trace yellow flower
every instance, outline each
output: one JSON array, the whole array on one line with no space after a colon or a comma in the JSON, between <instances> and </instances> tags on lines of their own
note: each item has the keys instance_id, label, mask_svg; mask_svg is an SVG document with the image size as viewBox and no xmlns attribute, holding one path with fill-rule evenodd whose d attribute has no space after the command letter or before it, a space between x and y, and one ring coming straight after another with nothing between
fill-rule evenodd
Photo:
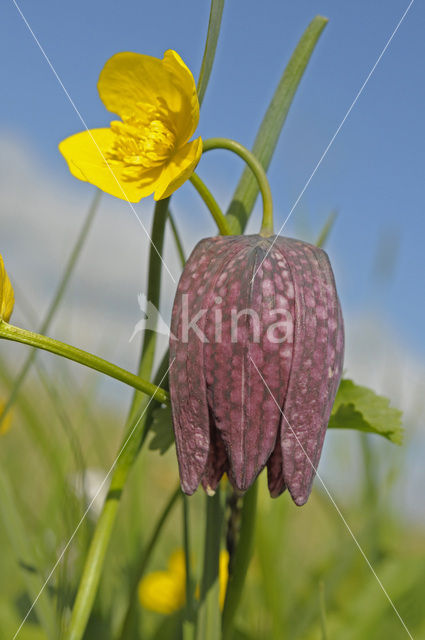
<instances>
[{"instance_id":1,"label":"yellow flower","mask_svg":"<svg viewBox=\"0 0 425 640\"><path fill-rule=\"evenodd\" d=\"M170 614L180 609L184 606L186 598L185 589L186 572L185 567L185 555L183 550L177 550L170 557L167 571L156 571L148 574L140 580L138 591L139 595L139 599L143 607L149 610L164 614Z\"/></svg>"},{"instance_id":2,"label":"yellow flower","mask_svg":"<svg viewBox=\"0 0 425 640\"><path fill-rule=\"evenodd\" d=\"M59 148L68 163L71 173L78 179L92 183L104 191L122 199L135 202L153 193L156 200L168 197L186 181L194 171L202 152L202 141L200 137L189 143L199 121L199 106L195 82L191 72L174 50L167 50L162 60L149 56L128 52L118 53L107 61L99 77L98 88L100 97L107 109L119 116L122 120L112 121L109 128L94 129L73 135L60 143Z\"/></svg>"},{"instance_id":3,"label":"yellow flower","mask_svg":"<svg viewBox=\"0 0 425 640\"><path fill-rule=\"evenodd\" d=\"M14 292L9 278L5 268L2 256L0 254L0 321L8 322L12 313L14 305Z\"/></svg>"},{"instance_id":4,"label":"yellow flower","mask_svg":"<svg viewBox=\"0 0 425 640\"><path fill-rule=\"evenodd\" d=\"M171 556L168 563L168 570L164 571L158 571L148 574L140 580L138 591L140 603L146 609L167 615L176 612L184 606L186 601L186 584L185 555L183 550L177 550ZM223 550L220 552L219 567L219 577L220 593L219 598L220 608L223 609L228 579L228 571L229 555L227 551ZM197 597L199 597L199 589L197 589Z\"/></svg>"}]
</instances>

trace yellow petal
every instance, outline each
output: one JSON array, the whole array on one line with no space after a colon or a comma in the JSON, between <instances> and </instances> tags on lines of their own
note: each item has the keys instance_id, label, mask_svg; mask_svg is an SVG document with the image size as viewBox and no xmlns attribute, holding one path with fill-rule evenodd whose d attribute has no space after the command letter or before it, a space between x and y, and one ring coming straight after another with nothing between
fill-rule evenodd
<instances>
[{"instance_id":1,"label":"yellow petal","mask_svg":"<svg viewBox=\"0 0 425 640\"><path fill-rule=\"evenodd\" d=\"M188 104L188 108L178 112L177 116L178 120L177 133L177 142L178 146L191 138L197 128L199 120L199 104L197 91L195 82L192 74L179 55L174 50L167 50L164 55L164 63L173 75L175 83L184 89Z\"/></svg>"},{"instance_id":2,"label":"yellow petal","mask_svg":"<svg viewBox=\"0 0 425 640\"><path fill-rule=\"evenodd\" d=\"M12 313L14 305L14 291L4 265L3 259L0 254L0 321L2 320L8 322Z\"/></svg>"},{"instance_id":3,"label":"yellow petal","mask_svg":"<svg viewBox=\"0 0 425 640\"><path fill-rule=\"evenodd\" d=\"M119 198L133 202L137 202L143 197L150 195L155 190L157 181L161 172L161 167L144 171L138 180L129 180L125 173L125 166L121 163L107 162L107 156L113 145L114 135L110 129L103 128L86 131L71 136L60 143L59 149L65 158L72 174L78 179L89 182L104 191Z\"/></svg>"},{"instance_id":4,"label":"yellow petal","mask_svg":"<svg viewBox=\"0 0 425 640\"><path fill-rule=\"evenodd\" d=\"M149 610L164 614L170 614L180 609L185 604L185 580L179 573L175 574L169 571L156 571L147 575L140 581L138 589L139 600L143 607Z\"/></svg>"},{"instance_id":5,"label":"yellow petal","mask_svg":"<svg viewBox=\"0 0 425 640\"><path fill-rule=\"evenodd\" d=\"M165 52L163 60L150 56L129 52L122 52L114 55L106 63L99 77L98 86L99 95L107 109L119 115L124 119L140 115L146 115L151 110L155 111L160 107L164 107L168 115L170 130L173 129L179 146L193 135L199 120L199 106L195 84L192 74L175 51L170 50Z\"/></svg>"},{"instance_id":6,"label":"yellow petal","mask_svg":"<svg viewBox=\"0 0 425 640\"><path fill-rule=\"evenodd\" d=\"M182 147L173 155L168 164L163 170L155 186L154 200L159 200L168 197L182 185L192 174L198 163L202 153L202 140L200 137L195 140L186 144Z\"/></svg>"}]
</instances>

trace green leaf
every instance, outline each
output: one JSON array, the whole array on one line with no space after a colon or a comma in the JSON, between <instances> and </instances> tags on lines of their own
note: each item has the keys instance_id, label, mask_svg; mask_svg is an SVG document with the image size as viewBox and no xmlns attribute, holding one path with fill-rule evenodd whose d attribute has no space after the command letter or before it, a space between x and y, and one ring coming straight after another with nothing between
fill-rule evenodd
<instances>
[{"instance_id":1,"label":"green leaf","mask_svg":"<svg viewBox=\"0 0 425 640\"><path fill-rule=\"evenodd\" d=\"M169 448L174 444L174 435L172 427L171 408L168 406L157 408L153 413L153 421L150 430L154 435L149 445L149 450L159 450L160 455L164 455Z\"/></svg>"},{"instance_id":2,"label":"green leaf","mask_svg":"<svg viewBox=\"0 0 425 640\"><path fill-rule=\"evenodd\" d=\"M252 150L263 166L267 170L298 86L321 34L328 21L327 19L321 16L316 16L310 23L302 36L285 69L258 131ZM253 208L259 192L258 184L250 169L246 167L238 184L227 214L228 219L234 233L239 234L243 232Z\"/></svg>"},{"instance_id":3,"label":"green leaf","mask_svg":"<svg viewBox=\"0 0 425 640\"><path fill-rule=\"evenodd\" d=\"M200 73L197 85L198 96L199 104L202 104L205 93L209 80L214 60L220 29L224 4L224 0L212 0L211 4L209 21L207 37L204 52Z\"/></svg>"},{"instance_id":4,"label":"green leaf","mask_svg":"<svg viewBox=\"0 0 425 640\"><path fill-rule=\"evenodd\" d=\"M328 428L351 429L369 433L375 433L385 437L395 444L402 444L403 430L401 424L402 411L390 406L390 401L386 398L365 387L357 385L351 380L343 379L338 390L329 423Z\"/></svg>"}]
</instances>

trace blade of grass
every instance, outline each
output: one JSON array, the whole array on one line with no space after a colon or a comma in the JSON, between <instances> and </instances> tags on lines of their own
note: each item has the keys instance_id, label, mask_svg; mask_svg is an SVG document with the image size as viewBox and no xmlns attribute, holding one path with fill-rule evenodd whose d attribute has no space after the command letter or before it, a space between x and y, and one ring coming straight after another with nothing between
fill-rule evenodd
<instances>
[{"instance_id":1,"label":"blade of grass","mask_svg":"<svg viewBox=\"0 0 425 640\"><path fill-rule=\"evenodd\" d=\"M327 23L327 19L321 16L316 16L307 27L292 55L267 110L257 134L252 150L267 171L296 91L320 36ZM232 201L226 215L233 232L238 235L244 231L259 192L258 186L248 167L244 171L235 191Z\"/></svg>"},{"instance_id":2,"label":"blade of grass","mask_svg":"<svg viewBox=\"0 0 425 640\"><path fill-rule=\"evenodd\" d=\"M54 297L50 305L45 318L40 327L39 333L46 333L52 321L61 302L87 237L97 211L101 195L100 191L96 190L94 197L90 206L86 217L69 258L64 272ZM31 349L25 362L17 377L9 398L0 415L0 425L6 415L12 406L37 353L37 349Z\"/></svg>"},{"instance_id":3,"label":"blade of grass","mask_svg":"<svg viewBox=\"0 0 425 640\"><path fill-rule=\"evenodd\" d=\"M223 640L231 640L233 633L233 624L237 609L239 605L254 546L255 524L257 504L258 484L258 479L244 495L241 516L241 523L239 539L236 548L234 559L230 568L229 578L223 612L222 626L223 634Z\"/></svg>"},{"instance_id":4,"label":"blade of grass","mask_svg":"<svg viewBox=\"0 0 425 640\"><path fill-rule=\"evenodd\" d=\"M183 640L195 640L195 613L193 597L194 599L194 582L192 577L191 558L190 530L189 507L189 501L187 496L183 495L182 505L183 525L183 533L185 560L186 580L186 604L183 623Z\"/></svg>"},{"instance_id":5,"label":"blade of grass","mask_svg":"<svg viewBox=\"0 0 425 640\"><path fill-rule=\"evenodd\" d=\"M22 574L29 597L35 599L43 584L43 578L37 570L28 570L37 565L37 555L30 541L27 528L21 518L14 493L8 477L0 465L0 518L3 528L7 535L18 565L22 566ZM34 606L38 619L48 638L54 640L58 637L54 609L47 592L44 590Z\"/></svg>"},{"instance_id":6,"label":"blade of grass","mask_svg":"<svg viewBox=\"0 0 425 640\"><path fill-rule=\"evenodd\" d=\"M117 637L121 640L126 640L131 637L134 632L134 621L138 604L137 595L137 591L138 585L146 569L147 564L160 537L163 528L178 498L182 495L180 486L178 486L167 502L154 528L147 544L143 549L139 558L136 562L136 568L129 592L128 605L122 624L121 631Z\"/></svg>"},{"instance_id":7,"label":"blade of grass","mask_svg":"<svg viewBox=\"0 0 425 640\"><path fill-rule=\"evenodd\" d=\"M168 216L176 248L180 261L182 268L185 265L186 261L185 253L179 232L176 223L172 214L170 210L168 212Z\"/></svg>"},{"instance_id":8,"label":"blade of grass","mask_svg":"<svg viewBox=\"0 0 425 640\"><path fill-rule=\"evenodd\" d=\"M326 243L331 232L338 215L337 211L332 211L329 215L319 235L315 244L319 247L323 247Z\"/></svg>"},{"instance_id":9,"label":"blade of grass","mask_svg":"<svg viewBox=\"0 0 425 640\"><path fill-rule=\"evenodd\" d=\"M219 558L224 515L224 506L219 486L214 496L205 495L206 516L204 544L204 558L196 632L196 640L221 640L221 619L219 607Z\"/></svg>"},{"instance_id":10,"label":"blade of grass","mask_svg":"<svg viewBox=\"0 0 425 640\"><path fill-rule=\"evenodd\" d=\"M36 411L33 402L27 399L24 394L20 394L17 405L18 411L24 419L34 445L38 448L44 458L50 465L50 469L55 476L57 482L62 485L65 481L64 474L61 464L61 460L57 457L57 442L53 440L50 433L47 437L43 424ZM13 377L4 358L0 358L0 380L10 388L13 383Z\"/></svg>"},{"instance_id":11,"label":"blade of grass","mask_svg":"<svg viewBox=\"0 0 425 640\"><path fill-rule=\"evenodd\" d=\"M224 0L212 0L211 2L209 22L206 41L202 63L197 85L198 98L200 106L202 104L210 77L214 61L221 24L224 5Z\"/></svg>"}]
</instances>

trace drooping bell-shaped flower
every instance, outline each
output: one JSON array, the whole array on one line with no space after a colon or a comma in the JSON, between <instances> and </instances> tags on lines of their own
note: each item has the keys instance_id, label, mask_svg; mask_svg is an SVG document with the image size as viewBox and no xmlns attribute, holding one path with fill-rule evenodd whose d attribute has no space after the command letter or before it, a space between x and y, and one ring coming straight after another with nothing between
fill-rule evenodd
<instances>
[{"instance_id":1,"label":"drooping bell-shaped flower","mask_svg":"<svg viewBox=\"0 0 425 640\"><path fill-rule=\"evenodd\" d=\"M344 342L343 321L331 266L325 251L306 243L283 237L247 236L221 236L205 239L198 243L186 264L177 289L172 316L170 348L170 387L174 427L182 487L185 493L192 494L200 482L208 492L214 491L224 471L237 491L245 492L267 464L269 491L274 498L287 488L297 505L304 504L308 498L318 463L330 414L342 371Z\"/></svg>"}]
</instances>

